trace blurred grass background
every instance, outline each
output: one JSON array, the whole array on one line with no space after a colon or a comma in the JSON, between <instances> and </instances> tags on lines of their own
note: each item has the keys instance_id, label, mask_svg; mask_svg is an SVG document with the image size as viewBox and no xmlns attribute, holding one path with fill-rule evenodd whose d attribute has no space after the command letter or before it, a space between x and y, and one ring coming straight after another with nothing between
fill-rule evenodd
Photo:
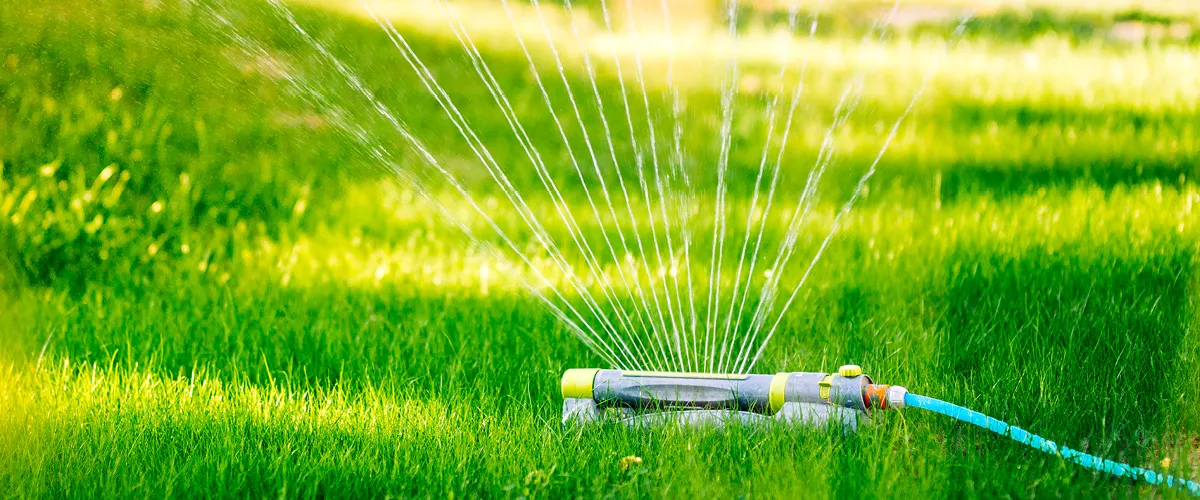
<instances>
[{"instance_id":1,"label":"blurred grass background","mask_svg":"<svg viewBox=\"0 0 1200 500\"><path fill-rule=\"evenodd\" d=\"M614 496L1146 496L1170 494L1091 474L985 433L922 414L889 415L855 437L812 431L734 429L722 434L663 429L645 434L560 428L557 380L562 370L600 362L519 288L484 271L498 265L469 245L336 128L333 118L287 90L285 75L303 73L327 96L347 95L337 75L315 72L314 53L263 4L238 6L234 25L268 49L256 58L198 4L163 0L0 4L0 476L0 490L11 496ZM768 2L746 6L740 44L721 39L719 10L696 8L690 38L700 49L680 54L677 78L689 102L687 149L700 159L715 154L717 76L708 70L728 50L744 60L739 113L762 115L763 96L790 83L773 80L769 49L786 42L812 55L794 148L797 158L812 157L846 76L870 70L863 114L841 133L843 159L827 181L815 228L823 228L879 145L882 123L904 106L964 6L977 9L966 35L949 53L849 221L757 370L827 370L853 360L878 379L972 407L1080 449L1193 478L1200 476L1200 367L1194 303L1200 64L1197 10L1186 2L971 4L955 2L906 3L894 34L871 58L846 58L883 5L858 1L827 9L815 38L779 40L780 11ZM358 69L383 99L401 111L439 155L472 173L462 145L384 36L351 2L311 1L293 5L300 21ZM501 162L519 162L522 155L441 21L421 2L397 2L384 7L454 93ZM553 128L495 1L458 5L531 131ZM756 164L762 125L746 119L731 166L743 189ZM580 14L594 19L588 40L631 58L629 32L606 36L592 4L579 2ZM397 139L362 105L348 111L383 143ZM533 138L549 160L565 166L568 155L550 133ZM621 81L602 64L600 90L610 98ZM514 214L496 214L507 227L520 227Z\"/></svg>"}]
</instances>

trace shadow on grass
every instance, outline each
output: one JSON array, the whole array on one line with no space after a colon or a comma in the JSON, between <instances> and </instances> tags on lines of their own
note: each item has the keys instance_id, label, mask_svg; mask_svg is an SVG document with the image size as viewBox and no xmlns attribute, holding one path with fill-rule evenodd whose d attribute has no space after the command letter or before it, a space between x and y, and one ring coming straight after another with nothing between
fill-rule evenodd
<instances>
[{"instance_id":1,"label":"shadow on grass","mask_svg":"<svg viewBox=\"0 0 1200 500\"><path fill-rule=\"evenodd\" d=\"M997 155L980 152L963 142L955 160L939 165L935 162L918 169L899 169L896 175L909 177L907 184L917 184L911 174L930 169L943 172L942 199L949 202L981 193L1002 197L1012 197L1047 189L1090 185L1110 190L1123 186L1158 183L1168 186L1189 184L1197 176L1197 158L1186 137L1193 128L1193 112L1185 109L1150 111L1127 108L1090 109L1065 103L1005 104L960 101L945 103L944 117L954 130L984 134L992 127L1005 133L1017 133L1019 137L1012 146L1028 152L1015 159L1008 152ZM1081 141L1074 144L1069 136L1078 133Z\"/></svg>"},{"instance_id":2,"label":"shadow on grass","mask_svg":"<svg viewBox=\"0 0 1200 500\"><path fill-rule=\"evenodd\" d=\"M1144 452L1148 440L1160 440L1173 406L1176 362L1190 321L1187 295L1193 258L1180 246L1176 249L1153 255L1128 257L1076 248L1053 254L1037 247L1015 253L962 251L951 259L945 299L946 311L940 322L942 334L938 372L966 383L975 399L962 400L966 405L1070 446L1118 459L1134 459Z\"/></svg>"},{"instance_id":3,"label":"shadow on grass","mask_svg":"<svg viewBox=\"0 0 1200 500\"><path fill-rule=\"evenodd\" d=\"M1151 185L1174 186L1182 189L1190 184L1195 172L1194 167L1179 159L1138 157L1136 154L1085 158L1061 158L1040 162L968 161L947 165L943 173L939 196L943 203L951 204L957 201L972 202L982 193L997 198L1014 198L1048 190L1095 186L1107 191ZM903 181L917 183L916 175L900 174L907 178ZM930 185L934 183L926 179L924 183Z\"/></svg>"}]
</instances>

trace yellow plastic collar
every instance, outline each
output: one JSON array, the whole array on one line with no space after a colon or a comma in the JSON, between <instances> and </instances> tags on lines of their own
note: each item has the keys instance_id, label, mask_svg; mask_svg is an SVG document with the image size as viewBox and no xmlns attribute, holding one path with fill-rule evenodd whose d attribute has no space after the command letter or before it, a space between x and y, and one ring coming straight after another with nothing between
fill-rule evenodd
<instances>
[{"instance_id":1,"label":"yellow plastic collar","mask_svg":"<svg viewBox=\"0 0 1200 500\"><path fill-rule=\"evenodd\" d=\"M571 398L588 399L593 398L593 385L596 374L601 370L597 369L568 369L564 374L561 382L562 394L564 398Z\"/></svg>"},{"instance_id":2,"label":"yellow plastic collar","mask_svg":"<svg viewBox=\"0 0 1200 500\"><path fill-rule=\"evenodd\" d=\"M772 414L778 412L783 406L786 401L786 385L791 375L785 372L783 373L777 373L772 379L769 391L769 400L770 410Z\"/></svg>"}]
</instances>

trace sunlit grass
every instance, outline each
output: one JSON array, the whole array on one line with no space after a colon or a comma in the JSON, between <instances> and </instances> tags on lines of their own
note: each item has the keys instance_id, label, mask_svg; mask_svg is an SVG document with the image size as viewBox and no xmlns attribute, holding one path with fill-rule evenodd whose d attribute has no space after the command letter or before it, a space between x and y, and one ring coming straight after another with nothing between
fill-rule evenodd
<instances>
[{"instance_id":1,"label":"sunlit grass","mask_svg":"<svg viewBox=\"0 0 1200 500\"><path fill-rule=\"evenodd\" d=\"M966 242L990 248L1011 248L1015 251L1035 244L1049 250L1083 241L1123 241L1118 250L1136 253L1155 248L1156 240L1166 236L1191 239L1200 218L1200 191L1190 185L1181 190L1156 183L1107 191L1095 188L1051 189L1020 196L999 198L983 197L942 207L935 198L919 206L882 201L857 208L840 229L831 259L843 261L837 254L866 243L867 254L855 257L869 263L883 261L913 262ZM440 215L418 196L385 187L360 186L336 206L342 214L367 214L378 211L378 199L386 210L373 217L355 217L361 224L349 223L301 238L288 246L264 241L261 246L242 254L241 265L255 267L267 264L281 273L285 284L296 278L305 283L381 284L385 279L464 289L520 290L520 280L511 273L523 270L526 281L540 284L514 252L505 250L481 216L465 203L448 203L447 208L477 236L471 239L435 222ZM827 233L840 205L821 203L814 210L809 223L803 227L804 246L816 246ZM560 272L536 244L522 247L522 254L534 258L554 286L569 291ZM571 212L599 249L604 244L595 234L602 230L614 233L616 225L607 220L602 227L580 207L573 207ZM523 234L528 231L514 210L492 208L493 218L509 234ZM780 232L794 207L777 207L767 219L772 233ZM552 217L542 222L556 241L570 241L564 223ZM587 275L579 248L568 244L563 247L577 274ZM699 204L696 232L712 232L711 220L705 219L710 203ZM709 266L703 255L693 257L693 273L702 277ZM732 237L744 237L745 225L738 219L727 232ZM483 242L499 248L500 254L489 254L472 245ZM703 234L694 246L702 250L711 244ZM547 214L549 206L534 209ZM643 226L644 238L653 238ZM624 230L633 233L626 220Z\"/></svg>"},{"instance_id":2,"label":"sunlit grass","mask_svg":"<svg viewBox=\"0 0 1200 500\"><path fill-rule=\"evenodd\" d=\"M540 8L549 28L543 28L536 8L522 2L511 2L512 22L499 2L465 3L448 15L434 0L410 2L377 2L376 13L425 37L457 46L450 21L461 22L471 34L495 53L521 58L514 31L540 59L549 60L551 45L576 73L583 74L583 49L605 75L614 72L613 55L619 58L631 86L634 82L635 57L645 65L646 84L658 91L672 84L688 89L714 89L722 82L711 68L737 60L743 74L741 89L750 93L791 87L792 82L775 79L780 61L787 60L796 68L807 58L817 86L835 76L865 71L890 84L872 98L898 101L915 90L923 75L941 67L934 89L985 102L1055 102L1079 99L1085 108L1112 106L1194 108L1199 99L1200 65L1195 51L1185 46L1132 46L1118 50L1100 43L1077 46L1063 36L1047 35L1030 44L1016 46L992 39L957 41L944 57L948 43L943 37L894 40L886 43L866 43L854 38L809 38L805 35L806 23L791 34L780 26L769 32L742 34L735 41L716 27L711 31L668 32L662 22L640 27L636 32L619 24L613 34L584 6L575 17L560 7L545 4ZM302 0L298 2L351 13L370 25L375 23L358 1ZM673 79L666 79L668 63L674 64ZM572 21L580 33L583 48L571 28Z\"/></svg>"}]
</instances>

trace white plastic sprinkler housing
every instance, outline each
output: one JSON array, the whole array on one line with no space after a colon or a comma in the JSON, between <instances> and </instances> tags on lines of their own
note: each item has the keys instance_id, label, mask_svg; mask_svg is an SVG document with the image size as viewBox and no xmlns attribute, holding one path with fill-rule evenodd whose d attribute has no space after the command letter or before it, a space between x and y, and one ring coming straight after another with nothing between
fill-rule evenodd
<instances>
[{"instance_id":1,"label":"white plastic sprinkler housing","mask_svg":"<svg viewBox=\"0 0 1200 500\"><path fill-rule=\"evenodd\" d=\"M567 370L562 379L563 421L581 423L615 420L632 425L652 425L672 422L689 425L721 425L733 421L748 423L774 421L816 426L835 424L854 432L861 421L868 421L870 411L904 407L905 389L901 387L875 384L857 365L844 365L835 373L811 372L784 372L771 375L732 375L726 374L576 369Z\"/></svg>"},{"instance_id":2,"label":"white plastic sprinkler housing","mask_svg":"<svg viewBox=\"0 0 1200 500\"><path fill-rule=\"evenodd\" d=\"M886 394L887 408L899 410L906 408L905 399L908 393L907 389L905 387L892 385L887 389Z\"/></svg>"}]
</instances>

